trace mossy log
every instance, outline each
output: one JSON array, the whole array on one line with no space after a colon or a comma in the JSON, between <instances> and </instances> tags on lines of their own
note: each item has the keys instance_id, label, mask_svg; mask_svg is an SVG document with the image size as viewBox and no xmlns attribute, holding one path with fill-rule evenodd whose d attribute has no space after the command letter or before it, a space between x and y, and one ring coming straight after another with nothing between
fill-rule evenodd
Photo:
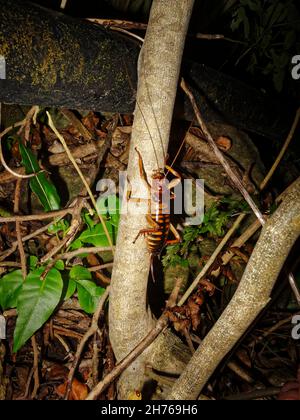
<instances>
[{"instance_id":1,"label":"mossy log","mask_svg":"<svg viewBox=\"0 0 300 420\"><path fill-rule=\"evenodd\" d=\"M61 13L53 11L25 1L15 0L0 0L0 56L4 57L6 62L6 80L0 80L0 102L33 105L64 107L75 109L85 109L103 112L116 112L125 113L134 111L135 97L137 60L140 48L136 40L81 19L76 19ZM191 86L205 120L226 123L263 135L271 139L283 139L290 126L294 108L270 98L265 94L202 64L185 61L182 68L182 75ZM191 120L194 114L186 97L179 94L177 110L179 116Z\"/></svg>"},{"instance_id":2,"label":"mossy log","mask_svg":"<svg viewBox=\"0 0 300 420\"><path fill-rule=\"evenodd\" d=\"M0 0L0 55L4 57L6 62L6 79L0 81L0 101L9 103L34 104L81 109L126 112L134 109L134 92L128 80L129 76L136 84L136 63L140 48L136 43L130 42L120 34L113 32L84 20L75 19L61 13L55 12L30 3L13 0Z\"/></svg>"}]
</instances>

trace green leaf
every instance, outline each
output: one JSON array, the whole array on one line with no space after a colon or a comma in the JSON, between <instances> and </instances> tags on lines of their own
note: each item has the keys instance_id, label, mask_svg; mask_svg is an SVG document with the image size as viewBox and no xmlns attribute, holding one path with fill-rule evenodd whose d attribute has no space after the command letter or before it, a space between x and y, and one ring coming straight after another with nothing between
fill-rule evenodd
<instances>
[{"instance_id":1,"label":"green leaf","mask_svg":"<svg viewBox=\"0 0 300 420\"><path fill-rule=\"evenodd\" d=\"M78 265L77 266L73 266L71 270L70 271L70 278L76 281L79 280L85 279L86 280L90 280L92 279L92 275L90 271L86 268Z\"/></svg>"},{"instance_id":2,"label":"green leaf","mask_svg":"<svg viewBox=\"0 0 300 420\"><path fill-rule=\"evenodd\" d=\"M40 267L40 268L30 273L23 284L22 289L18 297L17 307L18 315L14 336L14 342L13 351L17 352L36 331L49 319L59 302L61 297L63 286L62 278L60 272L54 268L50 270L44 281L40 280L40 276L44 271L44 267Z\"/></svg>"},{"instance_id":3,"label":"green leaf","mask_svg":"<svg viewBox=\"0 0 300 420\"><path fill-rule=\"evenodd\" d=\"M23 279L21 270L15 270L3 276L0 280L0 305L4 311L5 310L11 308L15 308L17 305L17 299L23 285Z\"/></svg>"},{"instance_id":4,"label":"green leaf","mask_svg":"<svg viewBox=\"0 0 300 420\"><path fill-rule=\"evenodd\" d=\"M109 222L116 227L118 227L120 216L120 202L119 198L115 195L110 195L104 197L97 200L97 208L100 213L100 214L105 215L108 219L109 217Z\"/></svg>"},{"instance_id":5,"label":"green leaf","mask_svg":"<svg viewBox=\"0 0 300 420\"><path fill-rule=\"evenodd\" d=\"M104 231L103 227L104 226L100 223L91 228L92 229L89 228L83 232L82 233L79 237L78 239L82 242L86 244L91 244L95 246L109 246L108 240ZM117 228L109 222L106 222L107 229L112 240L113 244L117 243L116 242L117 232Z\"/></svg>"},{"instance_id":6,"label":"green leaf","mask_svg":"<svg viewBox=\"0 0 300 420\"><path fill-rule=\"evenodd\" d=\"M57 270L62 271L64 270L65 266L64 262L63 260L60 260L56 261L56 262L54 266Z\"/></svg>"},{"instance_id":7,"label":"green leaf","mask_svg":"<svg viewBox=\"0 0 300 420\"><path fill-rule=\"evenodd\" d=\"M39 174L31 178L29 182L31 189L37 196L43 206L45 211L51 211L60 209L60 199L54 184L49 181L44 173L39 173ZM37 160L35 156L30 149L24 146L20 140L19 144L19 148L22 158L22 162L25 168L27 174L31 174L40 171L40 168Z\"/></svg>"},{"instance_id":8,"label":"green leaf","mask_svg":"<svg viewBox=\"0 0 300 420\"><path fill-rule=\"evenodd\" d=\"M100 297L104 293L105 289L98 286L92 281L88 280L77 280L77 287L79 303L83 310L89 313L94 313Z\"/></svg>"},{"instance_id":9,"label":"green leaf","mask_svg":"<svg viewBox=\"0 0 300 420\"><path fill-rule=\"evenodd\" d=\"M66 234L70 226L70 224L64 219L53 223L48 229L48 232L52 234L54 234L58 233L62 231L65 235Z\"/></svg>"},{"instance_id":10,"label":"green leaf","mask_svg":"<svg viewBox=\"0 0 300 420\"><path fill-rule=\"evenodd\" d=\"M102 214L108 231L112 240L115 245L117 236L119 222L120 216L120 202L119 198L115 195L111 195L109 196L98 199L97 204L97 209L101 215ZM75 250L81 248L85 244L91 244L95 246L109 246L107 238L101 223L97 223L90 217L88 213L85 213L83 216L85 222L88 226L75 241L73 241L70 247L71 250Z\"/></svg>"},{"instance_id":11,"label":"green leaf","mask_svg":"<svg viewBox=\"0 0 300 420\"><path fill-rule=\"evenodd\" d=\"M83 213L82 217L84 221L88 227L92 228L96 223L93 219L88 212L83 212Z\"/></svg>"},{"instance_id":12,"label":"green leaf","mask_svg":"<svg viewBox=\"0 0 300 420\"><path fill-rule=\"evenodd\" d=\"M36 256L32 255L30 256L29 257L29 267L30 271L31 271L35 269L38 263L38 258Z\"/></svg>"},{"instance_id":13,"label":"green leaf","mask_svg":"<svg viewBox=\"0 0 300 420\"><path fill-rule=\"evenodd\" d=\"M89 313L94 313L100 296L104 293L104 289L96 285L92 280L92 275L90 271L86 268L81 266L73 266L70 272L70 279L76 282L78 294L79 303L83 310Z\"/></svg>"},{"instance_id":14,"label":"green leaf","mask_svg":"<svg viewBox=\"0 0 300 420\"><path fill-rule=\"evenodd\" d=\"M82 247L82 241L78 238L72 242L69 248L69 250L76 250Z\"/></svg>"},{"instance_id":15,"label":"green leaf","mask_svg":"<svg viewBox=\"0 0 300 420\"><path fill-rule=\"evenodd\" d=\"M75 293L76 289L77 286L75 281L71 279L69 279L67 289L65 293L64 300L67 300Z\"/></svg>"}]
</instances>

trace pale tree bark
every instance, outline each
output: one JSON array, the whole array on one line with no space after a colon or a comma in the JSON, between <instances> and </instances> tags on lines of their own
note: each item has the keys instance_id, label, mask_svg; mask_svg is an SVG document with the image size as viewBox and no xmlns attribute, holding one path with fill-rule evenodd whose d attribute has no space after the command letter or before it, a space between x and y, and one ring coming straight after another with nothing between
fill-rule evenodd
<instances>
[{"instance_id":1,"label":"pale tree bark","mask_svg":"<svg viewBox=\"0 0 300 420\"><path fill-rule=\"evenodd\" d=\"M139 197L145 196L145 191L139 175L137 154L135 148L141 153L148 178L151 182L152 170L164 167L164 159L168 146L171 123L182 55L188 25L193 6L194 0L154 0L151 11L148 28L139 60L139 78L137 94L137 102L131 142L127 175L132 187L132 196ZM110 338L116 358L120 360L130 352L138 342L142 340L154 323L151 314L147 308L147 287L150 259L145 240L141 237L133 244L134 239L140 229L148 227L144 214L136 214L136 210L144 205L129 200L127 214L123 214L120 221L111 286L109 313ZM145 380L143 369L148 352L144 352L127 370L119 380L119 398L128 398L129 393L135 390L141 390Z\"/></svg>"},{"instance_id":2,"label":"pale tree bark","mask_svg":"<svg viewBox=\"0 0 300 420\"><path fill-rule=\"evenodd\" d=\"M292 247L300 234L300 178L291 187L280 206L267 222L255 247L238 288L231 301L213 328L206 337L191 359L184 371L173 387L168 398L172 399L195 400L220 362L239 340L269 301L271 292L282 267Z\"/></svg>"}]
</instances>

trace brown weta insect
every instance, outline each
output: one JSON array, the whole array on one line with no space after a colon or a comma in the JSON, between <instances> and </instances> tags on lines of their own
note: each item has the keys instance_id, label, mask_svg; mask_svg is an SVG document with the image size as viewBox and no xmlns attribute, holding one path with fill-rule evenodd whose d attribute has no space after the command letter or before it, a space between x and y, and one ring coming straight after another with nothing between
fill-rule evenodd
<instances>
[{"instance_id":1,"label":"brown weta insect","mask_svg":"<svg viewBox=\"0 0 300 420\"><path fill-rule=\"evenodd\" d=\"M165 165L167 172L165 173L161 168L153 171L151 185L149 182L145 172L142 157L139 151L135 148L138 155L140 176L145 183L149 192L150 198L146 199L148 203L148 212L146 216L146 219L149 224L149 227L139 231L133 242L134 244L140 235L146 236L148 249L151 257L151 275L154 282L153 264L155 257L159 258L162 251L165 246L174 244L181 242L181 238L176 229L170 221L170 216L169 207L164 198L167 195L169 199L175 199L175 194L171 190L181 181L181 177L171 166ZM166 177L169 172L175 177L172 181L168 182ZM169 239L169 234L171 231L174 235L174 239ZM141 201L141 198L136 198L135 201Z\"/></svg>"}]
</instances>

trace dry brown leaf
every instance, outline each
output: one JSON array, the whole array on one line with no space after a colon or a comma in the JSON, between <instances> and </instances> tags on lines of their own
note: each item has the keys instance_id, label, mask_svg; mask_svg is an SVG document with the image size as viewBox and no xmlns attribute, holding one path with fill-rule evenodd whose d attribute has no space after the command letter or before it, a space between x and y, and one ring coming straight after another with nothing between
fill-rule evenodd
<instances>
[{"instance_id":1,"label":"dry brown leaf","mask_svg":"<svg viewBox=\"0 0 300 420\"><path fill-rule=\"evenodd\" d=\"M75 378L72 382L71 390L69 396L69 400L85 400L88 394L88 387L84 384L79 381ZM63 398L65 394L66 390L67 382L66 380L64 383L57 386L56 388L56 392L59 396Z\"/></svg>"},{"instance_id":2,"label":"dry brown leaf","mask_svg":"<svg viewBox=\"0 0 300 420\"><path fill-rule=\"evenodd\" d=\"M223 151L227 151L231 149L232 145L232 143L231 139L225 136L221 136L217 138L216 143L218 145L219 149Z\"/></svg>"}]
</instances>

